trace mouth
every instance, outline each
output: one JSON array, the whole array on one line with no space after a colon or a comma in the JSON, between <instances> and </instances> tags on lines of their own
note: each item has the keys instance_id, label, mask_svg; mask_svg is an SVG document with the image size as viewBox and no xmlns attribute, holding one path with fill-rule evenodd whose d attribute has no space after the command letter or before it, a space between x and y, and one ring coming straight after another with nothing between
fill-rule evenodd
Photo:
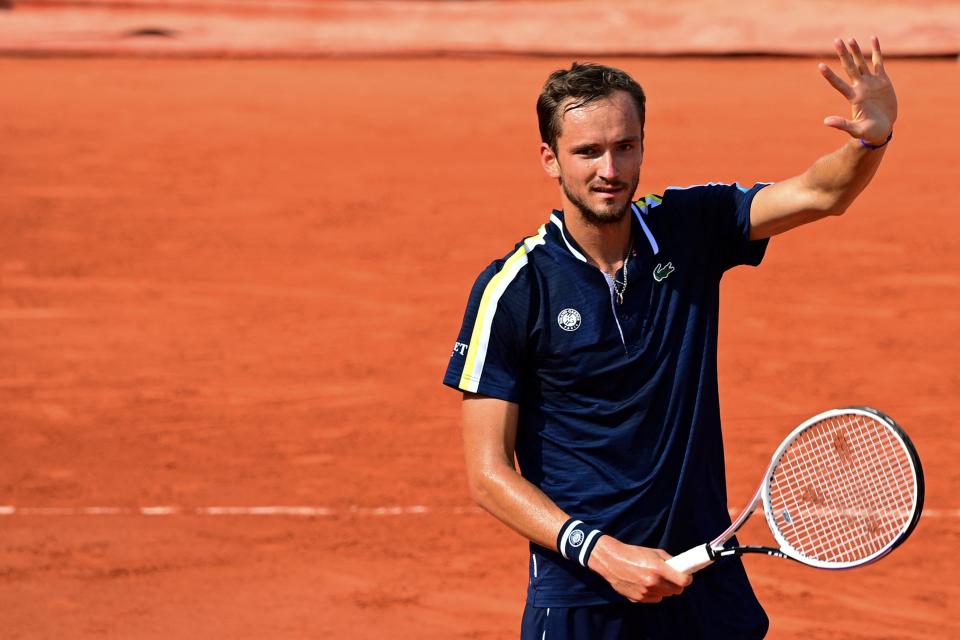
<instances>
[{"instance_id":1,"label":"mouth","mask_svg":"<svg viewBox=\"0 0 960 640\"><path fill-rule=\"evenodd\" d=\"M612 185L610 186L599 186L591 187L591 191L600 195L600 197L609 198L615 197L623 193L626 189L625 185Z\"/></svg>"}]
</instances>

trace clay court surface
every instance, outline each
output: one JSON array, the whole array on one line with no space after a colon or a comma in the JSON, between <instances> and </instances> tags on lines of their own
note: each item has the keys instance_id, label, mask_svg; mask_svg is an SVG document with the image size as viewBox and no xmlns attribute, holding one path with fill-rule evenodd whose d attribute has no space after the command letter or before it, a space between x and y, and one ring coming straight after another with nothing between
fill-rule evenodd
<instances>
[{"instance_id":1,"label":"clay court surface","mask_svg":"<svg viewBox=\"0 0 960 640\"><path fill-rule=\"evenodd\" d=\"M474 275L545 221L557 195L538 165L534 100L545 75L568 59L491 59L272 61L9 58L0 60L0 447L0 623L2 638L234 638L415 639L516 637L526 582L525 542L471 505L465 485L458 423L459 395L439 385ZM772 620L771 639L959 638L960 448L956 425L960 315L960 245L956 203L958 65L952 61L888 61L901 102L901 117L879 177L847 214L774 240L760 269L737 268L724 279L720 371L731 508L748 501L772 451L785 433L814 412L853 403L873 404L897 418L912 435L925 464L928 511L910 541L876 566L833 574L763 557L745 560L756 589ZM820 125L824 115L846 114L842 99L818 76L815 60L610 60L638 77L650 96L642 193L712 180L749 182L787 178L842 142L843 135ZM744 540L766 535L755 517ZM299 513L259 507L310 507Z\"/></svg>"}]
</instances>

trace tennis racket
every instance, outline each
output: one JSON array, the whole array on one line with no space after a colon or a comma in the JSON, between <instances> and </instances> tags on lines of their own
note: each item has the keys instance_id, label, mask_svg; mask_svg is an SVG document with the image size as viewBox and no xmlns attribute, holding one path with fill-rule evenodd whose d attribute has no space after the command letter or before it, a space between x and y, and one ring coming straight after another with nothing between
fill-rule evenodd
<instances>
[{"instance_id":1,"label":"tennis racket","mask_svg":"<svg viewBox=\"0 0 960 640\"><path fill-rule=\"evenodd\" d=\"M896 422L881 412L865 406L826 411L805 421L786 438L773 456L763 482L749 504L726 531L709 543L695 547L668 560L667 564L680 571L693 573L708 566L721 557L757 553L792 559L811 566L826 569L843 569L864 565L881 558L902 543L912 532L921 514L924 496L924 483L921 463L912 442ZM724 547L762 502L768 525L779 547L751 546Z\"/></svg>"}]
</instances>

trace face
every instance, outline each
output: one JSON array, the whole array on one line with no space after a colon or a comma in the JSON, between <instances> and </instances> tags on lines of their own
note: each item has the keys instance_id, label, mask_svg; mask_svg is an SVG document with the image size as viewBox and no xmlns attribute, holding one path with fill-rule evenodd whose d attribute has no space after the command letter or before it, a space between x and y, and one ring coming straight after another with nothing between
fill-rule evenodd
<instances>
[{"instance_id":1,"label":"face","mask_svg":"<svg viewBox=\"0 0 960 640\"><path fill-rule=\"evenodd\" d=\"M561 131L555 152L545 143L541 145L541 160L546 173L561 182L564 211L577 210L587 222L594 224L610 224L620 221L627 213L638 184L643 155L641 145L641 122L635 105L629 93L618 91L609 96L563 113Z\"/></svg>"}]
</instances>

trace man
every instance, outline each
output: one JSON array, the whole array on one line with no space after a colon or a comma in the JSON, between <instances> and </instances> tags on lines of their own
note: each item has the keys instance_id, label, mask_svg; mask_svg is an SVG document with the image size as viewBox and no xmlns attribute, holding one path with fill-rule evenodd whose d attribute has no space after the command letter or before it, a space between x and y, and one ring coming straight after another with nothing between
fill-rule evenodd
<instances>
[{"instance_id":1,"label":"man","mask_svg":"<svg viewBox=\"0 0 960 640\"><path fill-rule=\"evenodd\" d=\"M521 634L524 639L703 638L760 638L769 626L738 559L722 562L691 578L664 563L673 554L713 538L728 525L716 368L718 289L723 272L738 264L759 265L769 237L823 217L842 213L873 177L891 137L898 103L884 68L878 40L873 37L872 70L855 40L834 42L848 82L820 64L821 75L852 104L853 118L827 117L823 123L848 133L852 139L799 175L774 185L703 185L632 201L642 163L645 98L641 88L625 72L598 65L577 65L551 74L538 101L542 167L558 183L561 206L541 229L479 275L443 383L464 392L463 425L469 487L478 504L531 541L530 580Z\"/></svg>"}]
</instances>

